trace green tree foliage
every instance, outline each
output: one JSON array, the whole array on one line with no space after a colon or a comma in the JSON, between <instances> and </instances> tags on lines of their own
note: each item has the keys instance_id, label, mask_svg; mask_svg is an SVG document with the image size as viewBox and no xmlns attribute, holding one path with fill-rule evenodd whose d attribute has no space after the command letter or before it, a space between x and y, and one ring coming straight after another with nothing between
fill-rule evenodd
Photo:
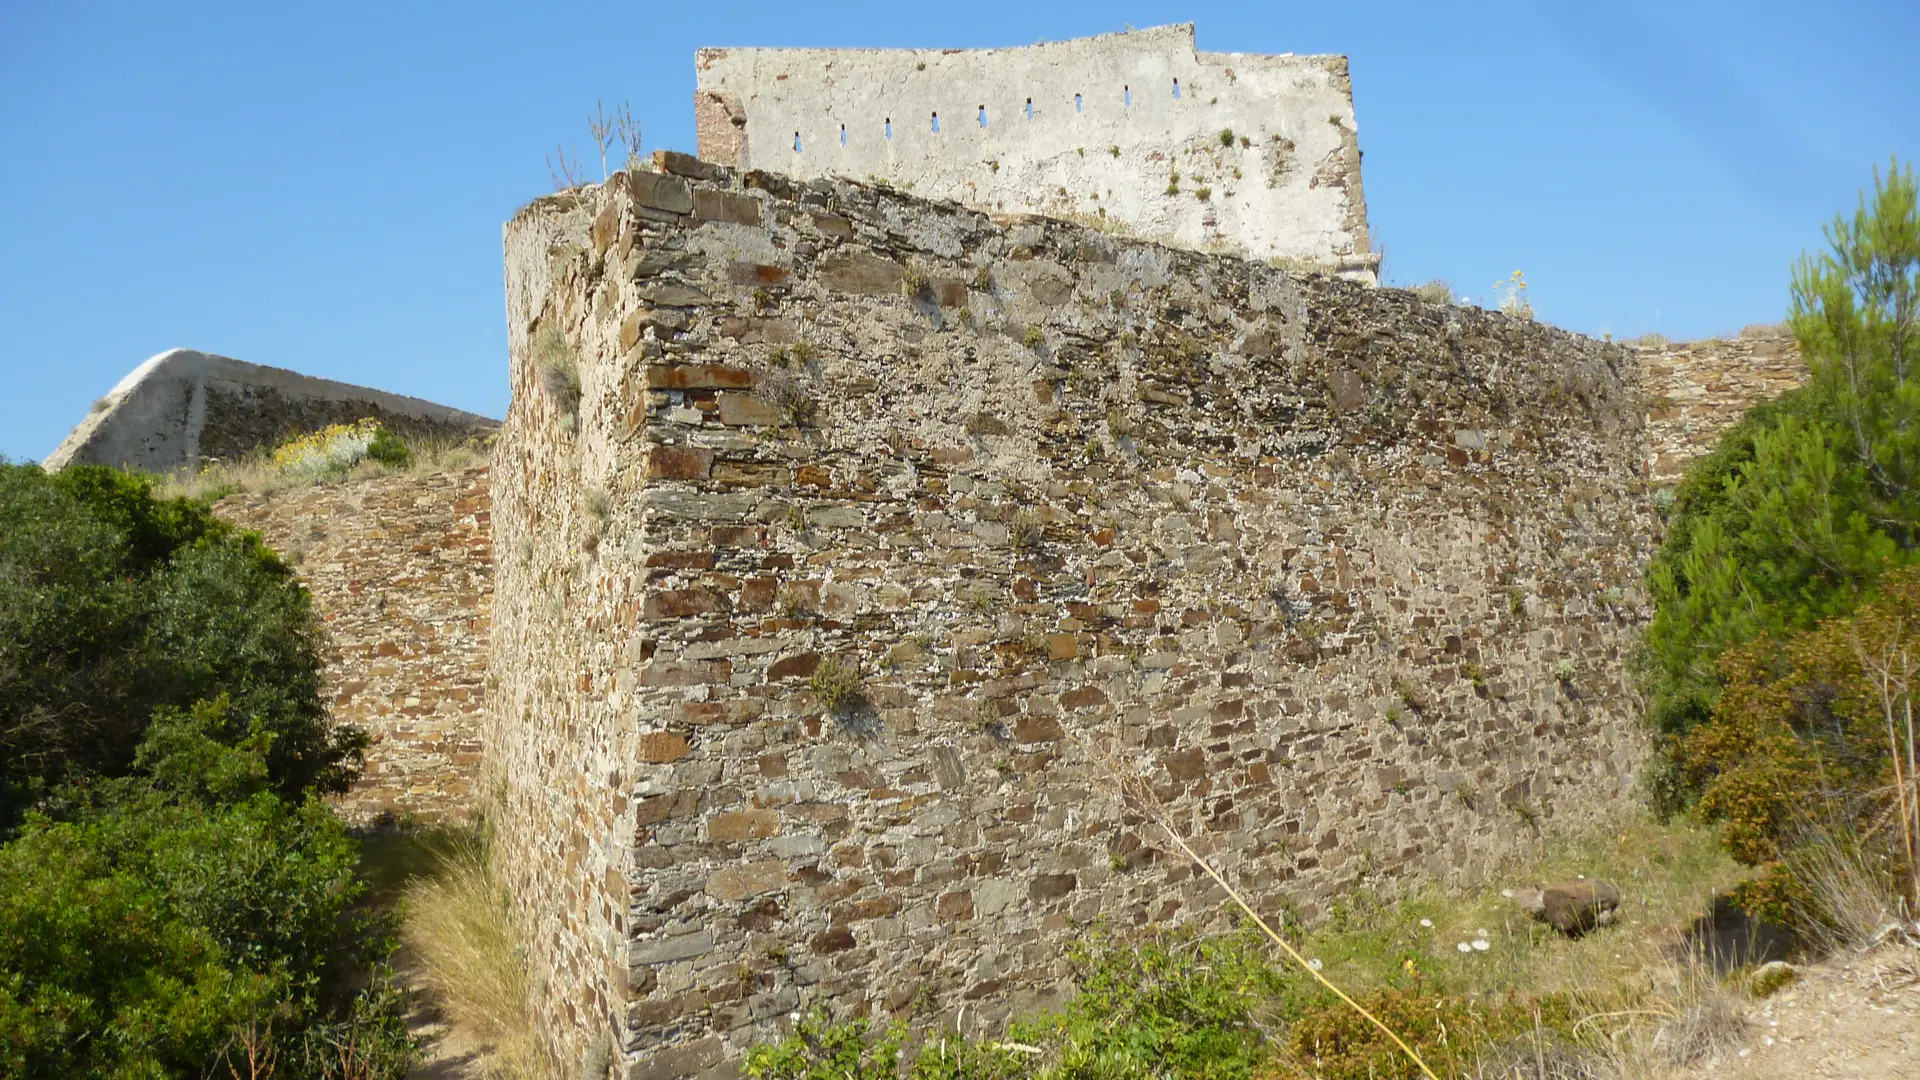
<instances>
[{"instance_id":1,"label":"green tree foliage","mask_svg":"<svg viewBox=\"0 0 1920 1080\"><path fill-rule=\"evenodd\" d=\"M358 907L357 846L322 803L281 799L273 786L262 733L228 746L229 705L223 698L182 712L163 711L138 747L133 775L67 786L46 806L29 812L13 840L0 847L0 1076L29 1078L91 1076L199 1076L256 1043L286 1062L317 1053L342 1025L360 1024L363 1053L405 1062L405 1038L393 1015L374 1017L339 988L347 971L364 969L387 949L384 930Z\"/></svg>"},{"instance_id":2,"label":"green tree foliage","mask_svg":"<svg viewBox=\"0 0 1920 1080\"><path fill-rule=\"evenodd\" d=\"M330 728L319 697L319 655L309 601L287 567L251 535L230 527L192 500L156 500L146 479L99 467L73 467L51 476L35 466L0 464L0 837L17 822L26 806L66 778L126 775L155 708L183 708L225 694L231 703L222 743L255 739L270 785L284 798L344 790L351 779L365 738L353 730Z\"/></svg>"},{"instance_id":3,"label":"green tree foliage","mask_svg":"<svg viewBox=\"0 0 1920 1080\"><path fill-rule=\"evenodd\" d=\"M365 737L330 725L320 700L317 634L305 591L258 539L219 522L198 502L154 499L148 481L111 470L81 467L54 474L0 462L0 1078L269 1076L398 1080L413 1058L400 994L383 978L357 993L367 971L391 952L390 933L361 904L357 845L317 797L350 781Z\"/></svg>"},{"instance_id":4,"label":"green tree foliage","mask_svg":"<svg viewBox=\"0 0 1920 1080\"><path fill-rule=\"evenodd\" d=\"M1800 630L1859 605L1886 571L1915 562L1920 546L1920 227L1914 173L1894 162L1853 216L1836 218L1826 230L1831 252L1802 258L1793 271L1790 325L1812 372L1808 386L1755 411L1724 435L1716 450L1696 466L1678 490L1668 521L1668 539L1648 571L1657 609L1647 637L1652 718L1666 732L1682 732L1707 719L1720 685L1715 663L1724 650L1764 634Z\"/></svg>"}]
</instances>

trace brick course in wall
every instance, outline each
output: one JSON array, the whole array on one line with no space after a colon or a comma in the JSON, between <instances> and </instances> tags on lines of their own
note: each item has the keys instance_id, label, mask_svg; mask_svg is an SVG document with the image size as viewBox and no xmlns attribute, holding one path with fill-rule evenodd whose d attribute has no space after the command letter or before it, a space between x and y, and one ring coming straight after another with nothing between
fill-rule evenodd
<instances>
[{"instance_id":1,"label":"brick course in wall","mask_svg":"<svg viewBox=\"0 0 1920 1080\"><path fill-rule=\"evenodd\" d=\"M536 201L505 234L513 403L493 465L498 581L486 771L505 793L498 839L557 1076L608 1044L626 1077L734 1076L740 1052L810 1006L985 1030L1068 989L1066 946L1088 922L1223 925L1222 899L1118 795L1115 772L1143 778L1178 825L1264 908L1314 914L1356 884L1471 879L1524 830L1622 799L1645 753L1621 659L1648 613L1638 573L1655 540L1639 367L1626 350L1492 313L1028 219L1002 219L857 183L732 174L670 155L666 169ZM531 340L555 329L577 358L581 398L551 392Z\"/></svg>"},{"instance_id":2,"label":"brick course in wall","mask_svg":"<svg viewBox=\"0 0 1920 1080\"><path fill-rule=\"evenodd\" d=\"M358 824L406 814L427 822L462 817L469 811L481 754L480 734L493 582L487 467L445 473L387 475L312 487L226 497L213 508L220 517L262 533L268 545L291 560L310 594L326 640L325 692L334 721L362 726L372 735L365 773L353 790L335 802L343 817Z\"/></svg>"}]
</instances>

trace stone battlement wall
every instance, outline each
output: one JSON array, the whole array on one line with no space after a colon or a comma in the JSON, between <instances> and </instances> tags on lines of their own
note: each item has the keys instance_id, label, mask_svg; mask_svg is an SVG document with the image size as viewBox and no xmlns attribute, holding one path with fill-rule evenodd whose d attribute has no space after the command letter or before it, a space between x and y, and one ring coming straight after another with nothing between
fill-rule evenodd
<instances>
[{"instance_id":1,"label":"stone battlement wall","mask_svg":"<svg viewBox=\"0 0 1920 1080\"><path fill-rule=\"evenodd\" d=\"M292 560L312 599L326 638L325 690L334 720L367 728L373 738L363 779L335 804L347 819L360 824L388 815L410 815L429 821L463 817L470 808L481 754L481 726L493 587L488 469L483 466L450 473L396 474L278 492L228 495L213 507L218 516L262 533L270 547Z\"/></svg>"},{"instance_id":2,"label":"stone battlement wall","mask_svg":"<svg viewBox=\"0 0 1920 1080\"><path fill-rule=\"evenodd\" d=\"M1378 262L1370 247L1351 89L1346 57L1198 52L1191 23L1039 45L999 49L703 49L698 53L695 116L700 158L728 166L781 172L802 179L829 176L885 180L914 194L998 211L1039 213L1097 223L1177 246L1319 260L1371 281Z\"/></svg>"},{"instance_id":3,"label":"stone battlement wall","mask_svg":"<svg viewBox=\"0 0 1920 1080\"><path fill-rule=\"evenodd\" d=\"M1315 913L1354 885L1473 876L1524 828L1620 800L1645 753L1621 659L1647 614L1637 574L1655 538L1638 367L1626 350L1499 315L1041 220L1010 221L857 183L729 172L673 155L666 168L534 202L505 228L513 403L493 465L498 578L486 773L506 794L497 838L557 1075L610 1046L626 1077L725 1076L742 1048L810 1006L987 1029L1067 988L1066 946L1085 922L1222 924L1221 895L1160 846L1116 792L1112 769L1143 777L1175 818L1264 907ZM545 369L577 365L579 398Z\"/></svg>"},{"instance_id":4,"label":"stone battlement wall","mask_svg":"<svg viewBox=\"0 0 1920 1080\"><path fill-rule=\"evenodd\" d=\"M1633 346L1644 371L1648 397L1649 436L1648 465L1653 482L1662 486L1679 482L1691 461L1711 451L1721 433L1753 406L1806 383L1808 368L1791 333L1782 326L1760 325L1747 328L1734 337Z\"/></svg>"}]
</instances>

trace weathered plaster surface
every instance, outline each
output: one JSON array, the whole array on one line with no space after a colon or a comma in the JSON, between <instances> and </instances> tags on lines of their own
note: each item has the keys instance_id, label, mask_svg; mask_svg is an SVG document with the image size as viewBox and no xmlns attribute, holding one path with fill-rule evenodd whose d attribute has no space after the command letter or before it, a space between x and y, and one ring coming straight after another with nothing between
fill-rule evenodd
<instances>
[{"instance_id":1,"label":"weathered plaster surface","mask_svg":"<svg viewBox=\"0 0 1920 1080\"><path fill-rule=\"evenodd\" d=\"M418 399L186 349L173 349L150 358L123 378L42 463L51 470L82 462L160 473L201 466L209 461L238 459L264 446L335 423L376 417L404 436L460 436L497 426L497 421Z\"/></svg>"},{"instance_id":2,"label":"weathered plaster surface","mask_svg":"<svg viewBox=\"0 0 1920 1080\"><path fill-rule=\"evenodd\" d=\"M980 50L702 49L697 56L696 124L701 158L732 166L781 172L801 179L828 176L883 180L916 195L998 211L1041 213L1068 218L1195 250L1232 250L1260 258L1279 256L1319 260L1370 280L1377 262L1369 243L1353 102L1345 57L1197 52L1191 23L1025 47Z\"/></svg>"},{"instance_id":3,"label":"weathered plaster surface","mask_svg":"<svg viewBox=\"0 0 1920 1080\"><path fill-rule=\"evenodd\" d=\"M1067 987L1066 946L1088 921L1220 924L1221 895L1157 847L1153 829L1116 794L1112 769L1142 777L1173 816L1266 909L1288 904L1310 917L1354 885L1473 877L1533 822L1580 815L1624 797L1644 751L1621 658L1647 614L1638 575L1655 537L1639 369L1627 351L1500 315L1039 220L1013 222L852 182L731 173L669 155L666 169L534 202L506 228L513 403L493 467L498 586L485 772L503 794L498 838L557 1075L609 1043L628 1077L729 1076L740 1051L812 1005L988 1030ZM579 360L577 415L528 353L533 329L558 329ZM836 714L814 681L831 662L859 672L859 698Z\"/></svg>"}]
</instances>

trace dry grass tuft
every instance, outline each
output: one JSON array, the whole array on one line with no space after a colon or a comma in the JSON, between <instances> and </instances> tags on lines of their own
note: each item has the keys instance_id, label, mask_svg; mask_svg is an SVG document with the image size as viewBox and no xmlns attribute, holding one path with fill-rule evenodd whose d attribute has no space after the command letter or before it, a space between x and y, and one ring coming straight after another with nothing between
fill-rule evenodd
<instances>
[{"instance_id":1,"label":"dry grass tuft","mask_svg":"<svg viewBox=\"0 0 1920 1080\"><path fill-rule=\"evenodd\" d=\"M1812 826L1801 829L1802 838L1789 850L1788 863L1796 879L1803 883L1811 895L1803 918L1792 929L1822 953L1838 953L1862 948L1877 940L1889 925L1903 920L1901 888L1893 869L1899 863L1891 845L1875 845Z\"/></svg>"},{"instance_id":2,"label":"dry grass tuft","mask_svg":"<svg viewBox=\"0 0 1920 1080\"><path fill-rule=\"evenodd\" d=\"M536 1045L527 1012L528 983L523 958L505 908L505 888L490 868L485 845L471 841L458 844L444 857L438 871L407 886L402 938L423 969L424 981L452 1027L490 1047L489 1074L499 1080L520 1080L538 1075Z\"/></svg>"},{"instance_id":3,"label":"dry grass tuft","mask_svg":"<svg viewBox=\"0 0 1920 1080\"><path fill-rule=\"evenodd\" d=\"M431 437L406 440L411 454L405 466L392 466L368 459L338 473L318 473L284 469L274 462L271 451L264 449L238 461L214 463L196 472L180 472L159 478L157 493L162 498L186 497L210 502L234 493L267 493L385 475L453 472L487 463L491 453L492 438L489 434L476 437Z\"/></svg>"}]
</instances>

